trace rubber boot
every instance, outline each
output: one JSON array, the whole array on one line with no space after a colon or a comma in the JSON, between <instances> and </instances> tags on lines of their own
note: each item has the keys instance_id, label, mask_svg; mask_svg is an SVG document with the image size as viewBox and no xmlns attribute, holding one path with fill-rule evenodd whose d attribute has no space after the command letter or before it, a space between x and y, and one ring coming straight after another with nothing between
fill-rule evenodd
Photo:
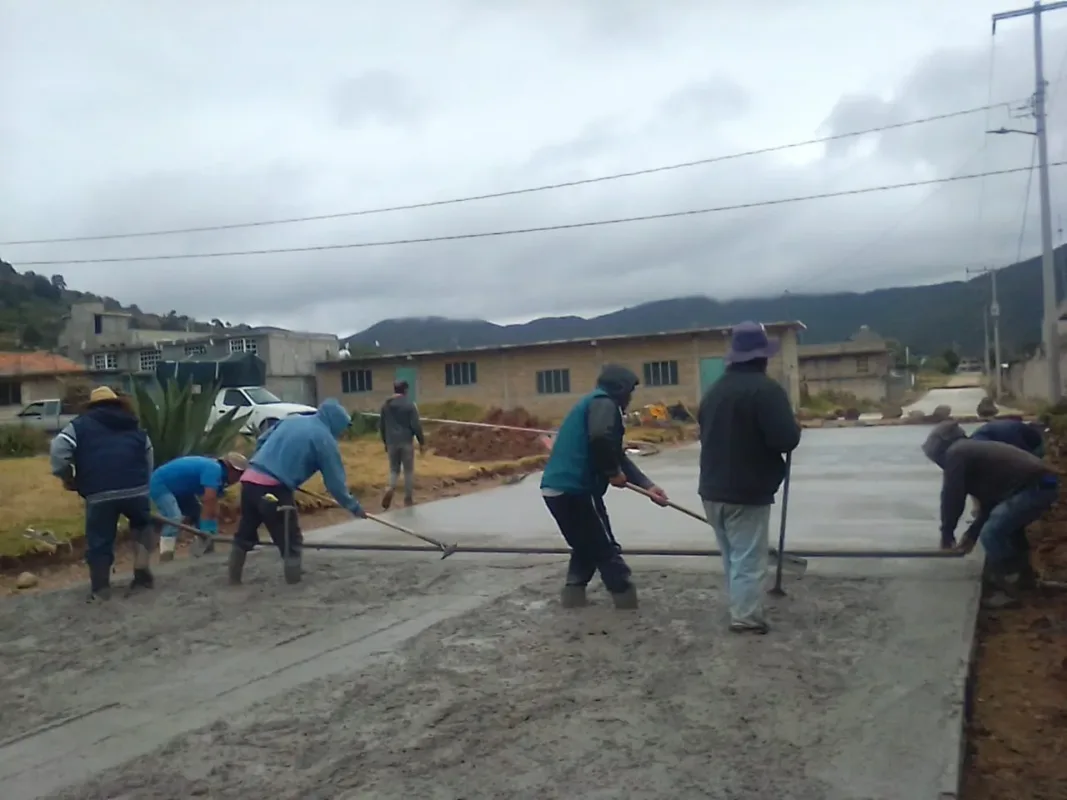
<instances>
[{"instance_id":1,"label":"rubber boot","mask_svg":"<svg viewBox=\"0 0 1067 800\"><path fill-rule=\"evenodd\" d=\"M566 585L561 592L560 598L561 606L566 609L580 608L588 605L588 600L586 592L586 587L578 585Z\"/></svg>"},{"instance_id":2,"label":"rubber boot","mask_svg":"<svg viewBox=\"0 0 1067 800\"><path fill-rule=\"evenodd\" d=\"M111 568L109 564L89 564L90 585L90 592L86 602L98 602L111 600L110 575Z\"/></svg>"},{"instance_id":3,"label":"rubber boot","mask_svg":"<svg viewBox=\"0 0 1067 800\"><path fill-rule=\"evenodd\" d=\"M247 551L234 543L231 547L228 560L228 577L230 585L240 585L242 580L243 571L247 555Z\"/></svg>"},{"instance_id":4,"label":"rubber boot","mask_svg":"<svg viewBox=\"0 0 1067 800\"><path fill-rule=\"evenodd\" d=\"M634 610L638 608L638 598L636 588L632 583L627 589L619 593L612 593L611 596L615 608L619 610Z\"/></svg>"},{"instance_id":5,"label":"rubber boot","mask_svg":"<svg viewBox=\"0 0 1067 800\"><path fill-rule=\"evenodd\" d=\"M177 537L161 536L159 541L160 555L160 563L174 561L176 547Z\"/></svg>"},{"instance_id":6,"label":"rubber boot","mask_svg":"<svg viewBox=\"0 0 1067 800\"><path fill-rule=\"evenodd\" d=\"M135 551L133 577L126 593L127 597L139 588L150 589L154 588L154 577L150 569L150 552L147 546L142 543L134 543Z\"/></svg>"},{"instance_id":7,"label":"rubber boot","mask_svg":"<svg viewBox=\"0 0 1067 800\"><path fill-rule=\"evenodd\" d=\"M283 559L283 574L286 583L291 585L299 583L302 578L302 558L300 554L294 554Z\"/></svg>"},{"instance_id":8,"label":"rubber boot","mask_svg":"<svg viewBox=\"0 0 1067 800\"><path fill-rule=\"evenodd\" d=\"M1018 608L1021 603L1015 592L1015 587L1011 586L1006 576L997 570L987 565L986 573L983 577L986 589L985 596L981 602L982 607L988 610L1002 610Z\"/></svg>"}]
</instances>

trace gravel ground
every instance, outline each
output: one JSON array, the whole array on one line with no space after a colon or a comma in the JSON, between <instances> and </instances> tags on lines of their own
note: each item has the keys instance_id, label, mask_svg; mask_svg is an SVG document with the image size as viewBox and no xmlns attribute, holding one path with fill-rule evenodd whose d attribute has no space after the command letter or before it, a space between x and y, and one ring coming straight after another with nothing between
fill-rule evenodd
<instances>
[{"instance_id":1,"label":"gravel ground","mask_svg":"<svg viewBox=\"0 0 1067 800\"><path fill-rule=\"evenodd\" d=\"M643 607L638 613L615 612L598 589L592 608L565 612L553 602L559 579L538 580L463 616L436 625L360 672L307 684L202 730L174 739L164 748L52 796L53 800L175 800L188 797L295 800L479 800L483 798L775 798L835 800L846 796L816 777L852 733L839 725L838 700L853 687L860 667L879 658L887 638L887 584L877 580L793 582L790 596L770 613L776 630L766 637L728 635L717 576L702 573L638 571ZM440 591L448 581L472 578L473 564L452 571L423 564L362 564L357 582L352 569L324 559L314 567L333 579L309 582L293 615L282 616L269 601L279 582L275 559L260 559L260 580L238 592L218 591L221 576L191 570L176 590L129 605L102 624L68 599L45 599L53 610L0 607L5 642L0 672L5 699L20 685L14 705L3 704L2 728L19 727L19 714L42 715L37 692L57 691L70 703L70 679L104 680L100 671L125 660L149 666L236 646L239 635L283 636L288 630L353 615L402 593ZM227 606L255 621L258 634L226 623ZM57 622L46 636L40 626L53 616Z\"/></svg>"}]
</instances>

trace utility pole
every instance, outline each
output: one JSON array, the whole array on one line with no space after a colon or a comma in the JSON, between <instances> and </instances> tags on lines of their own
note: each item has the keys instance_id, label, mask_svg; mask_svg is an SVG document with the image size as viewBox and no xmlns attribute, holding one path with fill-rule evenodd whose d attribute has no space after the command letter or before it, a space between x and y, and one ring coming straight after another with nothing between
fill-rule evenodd
<instances>
[{"instance_id":1,"label":"utility pole","mask_svg":"<svg viewBox=\"0 0 1067 800\"><path fill-rule=\"evenodd\" d=\"M994 399L999 400L1002 395L1002 359L999 323L1000 311L997 282L997 268L986 268L977 270L967 269L968 274L978 273L982 274L989 273L991 280L991 300L988 309L983 308L983 318L985 333L985 362L987 366L987 373L995 378L994 385ZM989 327L988 320L991 316L993 323L993 358L995 362L993 370L988 372L989 360Z\"/></svg>"},{"instance_id":2,"label":"utility pole","mask_svg":"<svg viewBox=\"0 0 1067 800\"><path fill-rule=\"evenodd\" d=\"M1044 313L1043 318L1043 336L1047 366L1048 385L1047 390L1049 404L1056 404L1063 397L1060 371L1058 326L1058 308L1052 232L1045 102L1046 98L1046 83L1044 77L1042 23L1042 13L1067 7L1067 0L1042 4L1039 0L1035 0L1033 7L994 14L992 18L993 35L998 21L1029 15L1033 16L1035 79L1034 112L1036 123L1034 133L1037 137L1040 201L1042 232L1042 262ZM996 133L1015 132L1002 129Z\"/></svg>"}]
</instances>

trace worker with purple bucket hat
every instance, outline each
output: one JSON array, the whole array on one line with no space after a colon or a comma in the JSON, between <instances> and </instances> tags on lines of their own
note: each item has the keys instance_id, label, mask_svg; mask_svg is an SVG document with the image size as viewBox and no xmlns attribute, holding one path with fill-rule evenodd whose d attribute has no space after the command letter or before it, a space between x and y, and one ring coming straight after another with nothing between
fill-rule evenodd
<instances>
[{"instance_id":1,"label":"worker with purple bucket hat","mask_svg":"<svg viewBox=\"0 0 1067 800\"><path fill-rule=\"evenodd\" d=\"M769 339L763 324L745 321L732 329L725 374L704 394L698 412L701 443L699 493L721 549L730 611L730 631L763 634L769 630L763 610L763 587L768 565L770 509L786 474L786 456L799 445L801 430L785 388L766 374L769 361L779 352L780 343Z\"/></svg>"}]
</instances>

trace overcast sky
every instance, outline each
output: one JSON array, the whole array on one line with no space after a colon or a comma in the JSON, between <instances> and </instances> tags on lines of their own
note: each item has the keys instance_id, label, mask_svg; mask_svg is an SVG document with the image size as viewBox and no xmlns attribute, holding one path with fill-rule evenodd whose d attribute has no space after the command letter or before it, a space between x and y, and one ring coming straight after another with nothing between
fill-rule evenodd
<instances>
[{"instance_id":1,"label":"overcast sky","mask_svg":"<svg viewBox=\"0 0 1067 800\"><path fill-rule=\"evenodd\" d=\"M755 5L722 0L207 0L0 0L0 241L141 231L334 213L552 183L754 149L985 105L994 40L992 99L1025 102L1033 90L1032 24L1029 17L1003 22L992 40L989 14L1016 6L988 0L885 1L767 0ZM1026 173L948 185L623 225L455 242L303 253L96 265L22 266L29 261L295 247L489 231L721 206L1029 165L1034 139L1026 135L984 136L986 127L1033 127L1005 109L848 141L582 187L413 211L190 235L0 248L0 257L21 269L64 274L70 287L107 294L149 310L350 334L386 317L436 315L511 321L547 315L596 313L652 299L698 293L719 298L869 288L960 278L967 268L1014 262L1023 218ZM1067 9L1045 17L1051 160L1067 159ZM1034 255L1040 243L1036 177L1022 256ZM1066 168L1052 170L1053 216L1067 215Z\"/></svg>"}]
</instances>

